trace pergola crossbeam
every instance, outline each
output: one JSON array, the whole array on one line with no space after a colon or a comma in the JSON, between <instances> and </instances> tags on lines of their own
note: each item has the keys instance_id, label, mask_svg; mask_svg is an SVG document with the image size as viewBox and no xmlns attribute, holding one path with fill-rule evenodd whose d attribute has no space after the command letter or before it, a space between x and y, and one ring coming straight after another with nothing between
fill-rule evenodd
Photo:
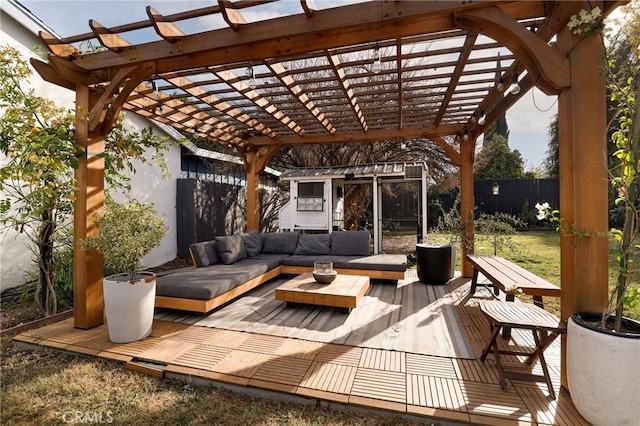
<instances>
[{"instance_id":1,"label":"pergola crossbeam","mask_svg":"<svg viewBox=\"0 0 640 426\"><path fill-rule=\"evenodd\" d=\"M439 110L434 121L437 126L441 121L449 107L449 104L452 98L461 76L463 73L468 59L477 38L477 34L469 34L466 38L458 59L455 64L455 68L450 78L449 85Z\"/></svg>"},{"instance_id":2,"label":"pergola crossbeam","mask_svg":"<svg viewBox=\"0 0 640 426\"><path fill-rule=\"evenodd\" d=\"M40 39L50 52L59 57L72 57L80 53L75 47L68 43L66 43L54 36L43 31L40 31L38 34Z\"/></svg>"},{"instance_id":3,"label":"pergola crossbeam","mask_svg":"<svg viewBox=\"0 0 640 426\"><path fill-rule=\"evenodd\" d=\"M238 80L236 75L230 71L218 69L211 69L212 72L219 78L224 81L259 107L269 114L275 119L279 121L284 126L290 129L300 136L303 136L305 132L294 120L289 117L283 112L279 110L268 100L258 92L242 81Z\"/></svg>"},{"instance_id":4,"label":"pergola crossbeam","mask_svg":"<svg viewBox=\"0 0 640 426\"><path fill-rule=\"evenodd\" d=\"M93 19L89 21L89 25L96 37L99 41L101 45L112 51L117 53L121 51L126 48L131 46L131 43L126 40L118 34L94 20Z\"/></svg>"},{"instance_id":5,"label":"pergola crossbeam","mask_svg":"<svg viewBox=\"0 0 640 426\"><path fill-rule=\"evenodd\" d=\"M330 134L336 133L336 130L331 123L320 110L316 107L314 103L295 80L291 77L285 67L277 63L268 63L266 65L282 82L302 105L313 115Z\"/></svg>"},{"instance_id":6,"label":"pergola crossbeam","mask_svg":"<svg viewBox=\"0 0 640 426\"><path fill-rule=\"evenodd\" d=\"M218 0L218 2L220 9L225 21L233 31L239 31L241 26L247 24L247 22L240 12L234 9L231 0Z\"/></svg>"},{"instance_id":7,"label":"pergola crossbeam","mask_svg":"<svg viewBox=\"0 0 640 426\"><path fill-rule=\"evenodd\" d=\"M350 87L350 84L346 77L344 70L340 66L340 59L327 50L325 53L332 69L336 76L341 89L349 103L363 130L366 132L368 131L368 126L362 112L356 96L354 92Z\"/></svg>"},{"instance_id":8,"label":"pergola crossbeam","mask_svg":"<svg viewBox=\"0 0 640 426\"><path fill-rule=\"evenodd\" d=\"M251 117L229 103L213 95L208 95L198 84L192 84L189 80L184 77L177 77L173 78L167 78L167 81L178 87L189 87L185 91L205 103L240 122L250 127L271 137L277 135L274 131Z\"/></svg>"},{"instance_id":9,"label":"pergola crossbeam","mask_svg":"<svg viewBox=\"0 0 640 426\"><path fill-rule=\"evenodd\" d=\"M179 28L151 6L147 6L146 11L149 18L153 24L156 33L169 43L174 43L184 38L186 34Z\"/></svg>"}]
</instances>

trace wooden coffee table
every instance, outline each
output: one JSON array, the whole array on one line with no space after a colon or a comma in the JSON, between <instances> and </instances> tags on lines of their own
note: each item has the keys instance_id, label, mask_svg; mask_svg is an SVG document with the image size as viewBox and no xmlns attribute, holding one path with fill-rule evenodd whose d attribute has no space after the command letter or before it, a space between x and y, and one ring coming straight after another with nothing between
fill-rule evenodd
<instances>
[{"instance_id":1,"label":"wooden coffee table","mask_svg":"<svg viewBox=\"0 0 640 426\"><path fill-rule=\"evenodd\" d=\"M275 290L275 299L287 302L288 306L300 304L310 304L315 305L341 308L348 313L351 309L356 307L370 286L370 280L368 276L345 275L337 275L336 279L330 284L319 284L314 279L312 273L304 273L286 282Z\"/></svg>"}]
</instances>

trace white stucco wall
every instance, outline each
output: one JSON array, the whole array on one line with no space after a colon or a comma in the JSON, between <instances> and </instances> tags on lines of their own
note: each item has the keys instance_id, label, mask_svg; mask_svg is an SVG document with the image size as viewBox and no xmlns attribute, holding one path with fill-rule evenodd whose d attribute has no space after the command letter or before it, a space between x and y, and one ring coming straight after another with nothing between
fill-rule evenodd
<instances>
[{"instance_id":1,"label":"white stucco wall","mask_svg":"<svg viewBox=\"0 0 640 426\"><path fill-rule=\"evenodd\" d=\"M180 148L174 143L164 156L172 176L168 179L163 178L162 172L157 166L139 165L135 167L137 172L132 178L132 189L130 195L136 197L140 200L154 204L160 216L166 218L170 229L161 246L152 251L143 261L144 266L150 267L159 265L175 258L177 252L176 221L176 180L180 175ZM32 254L28 247L29 241L24 235L9 229L0 232L0 291L26 283L28 279L26 272L33 269ZM26 60L38 56L32 52L32 47L41 44L36 35L42 25L34 17L26 14L10 1L3 1L0 5L0 45L9 45L19 50ZM75 93L46 82L34 71L30 84L37 95L54 100L58 105L73 109L75 98ZM156 134L169 135L161 129L144 118L131 114L127 114L131 122L140 127L146 127L151 124ZM0 155L0 164L6 163L6 159ZM172 132L171 137L175 138L176 134ZM122 199L125 195L115 196Z\"/></svg>"}]
</instances>

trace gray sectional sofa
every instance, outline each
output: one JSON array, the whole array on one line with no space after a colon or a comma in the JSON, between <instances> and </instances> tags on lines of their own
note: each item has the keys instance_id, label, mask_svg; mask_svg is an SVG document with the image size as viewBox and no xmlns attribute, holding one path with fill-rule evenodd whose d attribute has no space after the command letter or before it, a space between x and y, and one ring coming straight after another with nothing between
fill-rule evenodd
<instances>
[{"instance_id":1,"label":"gray sectional sofa","mask_svg":"<svg viewBox=\"0 0 640 426\"><path fill-rule=\"evenodd\" d=\"M327 234L301 234L297 232L273 233L260 233L253 231L247 233L218 237L214 240L192 244L190 250L194 267L157 277L156 307L200 312L205 313L281 274L299 274L312 271L314 261L331 260L339 274L364 275L374 279L394 280L403 279L407 266L406 255L369 255L369 233L365 231L344 231Z\"/></svg>"}]
</instances>

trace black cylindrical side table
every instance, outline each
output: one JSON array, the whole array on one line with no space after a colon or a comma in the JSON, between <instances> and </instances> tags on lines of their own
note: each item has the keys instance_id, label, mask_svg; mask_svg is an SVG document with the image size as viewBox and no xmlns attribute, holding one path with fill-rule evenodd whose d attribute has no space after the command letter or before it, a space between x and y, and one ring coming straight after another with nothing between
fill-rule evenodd
<instances>
[{"instance_id":1,"label":"black cylindrical side table","mask_svg":"<svg viewBox=\"0 0 640 426\"><path fill-rule=\"evenodd\" d=\"M451 245L440 245L416 244L417 270L417 274L420 281L424 283L433 284L444 284L454 277L456 254L456 247Z\"/></svg>"}]
</instances>

